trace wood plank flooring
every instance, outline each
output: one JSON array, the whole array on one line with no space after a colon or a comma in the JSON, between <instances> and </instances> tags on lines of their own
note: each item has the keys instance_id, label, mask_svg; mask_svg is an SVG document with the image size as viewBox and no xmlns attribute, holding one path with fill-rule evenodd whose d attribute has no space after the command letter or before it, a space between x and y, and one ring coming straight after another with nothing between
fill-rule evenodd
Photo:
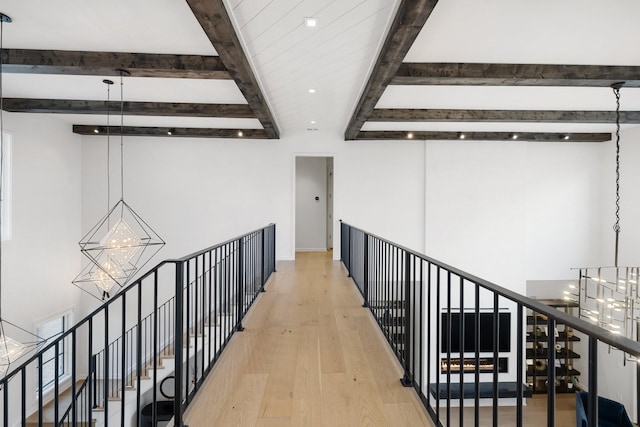
<instances>
[{"instance_id":1,"label":"wood plank flooring","mask_svg":"<svg viewBox=\"0 0 640 427\"><path fill-rule=\"evenodd\" d=\"M236 334L185 416L185 423L192 427L227 426L292 427L335 426L432 426L414 390L400 386L402 371L367 310L361 307L361 300L354 285L340 264L331 260L331 252L321 253L297 253L295 262L280 262L268 285L244 321L245 331Z\"/></svg>"},{"instance_id":2,"label":"wood plank flooring","mask_svg":"<svg viewBox=\"0 0 640 427\"><path fill-rule=\"evenodd\" d=\"M260 295L244 322L245 331L236 334L186 414L185 423L191 427L280 427L433 426L414 390L400 386L402 370L368 311L361 307L361 297L340 263L331 261L331 252L323 253L298 253L295 262L280 262L264 293ZM546 395L534 395L524 408L524 427L546 425ZM556 426L575 426L575 395L557 395L556 410ZM500 406L499 411L499 426L515 426L515 406ZM482 407L480 411L480 427L493 425L491 407ZM473 425L473 408L465 408L464 425ZM451 426L459 426L458 408L451 408ZM445 409L441 408L441 421L446 424Z\"/></svg>"}]
</instances>

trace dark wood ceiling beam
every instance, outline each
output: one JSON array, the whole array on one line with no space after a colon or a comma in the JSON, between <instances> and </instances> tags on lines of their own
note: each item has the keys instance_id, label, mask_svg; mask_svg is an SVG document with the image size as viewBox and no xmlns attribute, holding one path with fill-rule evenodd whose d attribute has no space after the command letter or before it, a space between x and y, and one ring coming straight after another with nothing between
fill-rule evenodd
<instances>
[{"instance_id":1,"label":"dark wood ceiling beam","mask_svg":"<svg viewBox=\"0 0 640 427\"><path fill-rule=\"evenodd\" d=\"M189 6L226 67L250 106L261 123L269 138L279 138L279 132L274 118L266 101L236 33L222 0L186 0Z\"/></svg>"},{"instance_id":2,"label":"dark wood ceiling beam","mask_svg":"<svg viewBox=\"0 0 640 427\"><path fill-rule=\"evenodd\" d=\"M616 123L616 115L614 111L568 111L560 110L556 111L534 110L473 110L451 109L374 109L367 121L376 122L446 122L450 121L459 122L534 122L557 123ZM640 111L620 111L620 123L640 124Z\"/></svg>"},{"instance_id":3,"label":"dark wood ceiling beam","mask_svg":"<svg viewBox=\"0 0 640 427\"><path fill-rule=\"evenodd\" d=\"M403 60L437 3L437 0L401 0L399 7L368 81L350 120L345 133L345 140L354 140L374 108L382 94L395 75Z\"/></svg>"},{"instance_id":4,"label":"dark wood ceiling beam","mask_svg":"<svg viewBox=\"0 0 640 427\"><path fill-rule=\"evenodd\" d=\"M222 104L186 103L136 102L124 101L123 110L126 115L147 116L205 117L234 118L256 118L248 104ZM107 107L107 101L81 100L42 99L16 98L4 98L3 103L3 110L13 112L46 113L73 114L105 114L109 111L112 115L119 115L121 106L119 101L111 101Z\"/></svg>"},{"instance_id":5,"label":"dark wood ceiling beam","mask_svg":"<svg viewBox=\"0 0 640 427\"><path fill-rule=\"evenodd\" d=\"M454 140L487 141L511 141L515 142L522 141L570 142L602 142L611 140L611 133L567 133L499 132L461 132L439 131L362 131L357 134L355 139L360 140L439 140L450 141ZM464 138L460 137L464 134ZM517 138L513 137L517 134Z\"/></svg>"},{"instance_id":6,"label":"dark wood ceiling beam","mask_svg":"<svg viewBox=\"0 0 640 427\"><path fill-rule=\"evenodd\" d=\"M3 72L16 73L43 74L58 74L112 76L120 76L116 69L124 69L128 71L135 77L194 78L225 79L232 78L218 56L182 55L138 53L95 52L47 50L7 49L2 51Z\"/></svg>"},{"instance_id":7,"label":"dark wood ceiling beam","mask_svg":"<svg viewBox=\"0 0 640 427\"><path fill-rule=\"evenodd\" d=\"M102 136L106 135L108 130L111 136L143 136L166 137L191 137L214 138L258 139L269 139L269 137L263 129L233 129L211 128L190 128L168 127L142 127L126 126L121 129L119 126L110 126L107 130L107 126L93 125L73 125L73 132L81 135Z\"/></svg>"},{"instance_id":8,"label":"dark wood ceiling beam","mask_svg":"<svg viewBox=\"0 0 640 427\"><path fill-rule=\"evenodd\" d=\"M640 87L640 66L571 65L508 64L466 63L402 63L391 82L392 85L464 85L487 86L568 86L591 87L608 87L617 82L625 82L625 87Z\"/></svg>"}]
</instances>

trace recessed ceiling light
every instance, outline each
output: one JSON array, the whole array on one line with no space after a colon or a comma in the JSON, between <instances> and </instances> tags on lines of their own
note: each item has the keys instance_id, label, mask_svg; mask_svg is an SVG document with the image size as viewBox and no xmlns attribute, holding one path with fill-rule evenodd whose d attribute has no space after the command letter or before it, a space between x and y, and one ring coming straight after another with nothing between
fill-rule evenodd
<instances>
[{"instance_id":1,"label":"recessed ceiling light","mask_svg":"<svg viewBox=\"0 0 640 427\"><path fill-rule=\"evenodd\" d=\"M310 122L311 124L315 124L318 122L315 120L311 120Z\"/></svg>"},{"instance_id":2,"label":"recessed ceiling light","mask_svg":"<svg viewBox=\"0 0 640 427\"><path fill-rule=\"evenodd\" d=\"M94 133L97 133L95 134L99 133L99 130L98 129L94 129Z\"/></svg>"},{"instance_id":3,"label":"recessed ceiling light","mask_svg":"<svg viewBox=\"0 0 640 427\"><path fill-rule=\"evenodd\" d=\"M511 134L510 138L514 140L518 139L518 135L514 133L515 134Z\"/></svg>"},{"instance_id":4,"label":"recessed ceiling light","mask_svg":"<svg viewBox=\"0 0 640 427\"><path fill-rule=\"evenodd\" d=\"M413 137L413 133L409 132L408 134L407 132L407 137L408 139L412 139Z\"/></svg>"},{"instance_id":5,"label":"recessed ceiling light","mask_svg":"<svg viewBox=\"0 0 640 427\"><path fill-rule=\"evenodd\" d=\"M464 133L461 133L459 137L461 139L465 139L465 137L466 137Z\"/></svg>"},{"instance_id":6,"label":"recessed ceiling light","mask_svg":"<svg viewBox=\"0 0 640 427\"><path fill-rule=\"evenodd\" d=\"M242 137L243 136L243 132L242 131L238 131L237 134L238 137Z\"/></svg>"},{"instance_id":7,"label":"recessed ceiling light","mask_svg":"<svg viewBox=\"0 0 640 427\"><path fill-rule=\"evenodd\" d=\"M312 94L317 92L316 91L314 88L313 88L311 88L307 91Z\"/></svg>"},{"instance_id":8,"label":"recessed ceiling light","mask_svg":"<svg viewBox=\"0 0 640 427\"><path fill-rule=\"evenodd\" d=\"M170 129L168 132L167 130L167 135L172 135L172 131Z\"/></svg>"},{"instance_id":9,"label":"recessed ceiling light","mask_svg":"<svg viewBox=\"0 0 640 427\"><path fill-rule=\"evenodd\" d=\"M563 139L565 140L569 140L570 138L571 137L567 134L565 135L564 135Z\"/></svg>"},{"instance_id":10,"label":"recessed ceiling light","mask_svg":"<svg viewBox=\"0 0 640 427\"><path fill-rule=\"evenodd\" d=\"M318 25L318 19L313 17L308 17L304 19L304 23L306 28L316 28Z\"/></svg>"}]
</instances>

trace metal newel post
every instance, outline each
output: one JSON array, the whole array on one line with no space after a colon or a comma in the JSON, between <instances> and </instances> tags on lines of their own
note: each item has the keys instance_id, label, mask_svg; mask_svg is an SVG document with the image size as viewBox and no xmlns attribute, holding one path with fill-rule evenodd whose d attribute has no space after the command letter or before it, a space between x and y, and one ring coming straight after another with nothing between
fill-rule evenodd
<instances>
[{"instance_id":1,"label":"metal newel post","mask_svg":"<svg viewBox=\"0 0 640 427\"><path fill-rule=\"evenodd\" d=\"M243 240L241 237L238 241L238 247L237 278L237 318L236 331L243 331L244 329L242 323L243 306L244 292L244 286L243 255Z\"/></svg>"},{"instance_id":2,"label":"metal newel post","mask_svg":"<svg viewBox=\"0 0 640 427\"><path fill-rule=\"evenodd\" d=\"M182 413L183 411L183 398L182 394L183 374L183 303L184 262L176 262L175 293L175 326L174 349L175 370L174 387L174 425L177 427L183 427Z\"/></svg>"},{"instance_id":3,"label":"metal newel post","mask_svg":"<svg viewBox=\"0 0 640 427\"><path fill-rule=\"evenodd\" d=\"M369 307L369 258L368 243L369 237L367 233L363 233L364 238L363 251L363 296L364 300L363 307Z\"/></svg>"},{"instance_id":4,"label":"metal newel post","mask_svg":"<svg viewBox=\"0 0 640 427\"><path fill-rule=\"evenodd\" d=\"M261 237L262 241L261 248L260 268L261 286L261 292L265 292L264 286L265 284L265 276L264 272L265 266L265 244L266 246L265 237L265 231L264 227L261 231Z\"/></svg>"},{"instance_id":5,"label":"metal newel post","mask_svg":"<svg viewBox=\"0 0 640 427\"><path fill-rule=\"evenodd\" d=\"M404 316L405 320L404 331L404 337L405 341L404 346L404 375L401 380L402 386L409 387L413 386L413 380L411 372L411 360L413 356L413 350L411 346L411 303L410 299L411 293L411 256L409 252L405 250L405 273L404 277L405 293L403 300L404 306Z\"/></svg>"},{"instance_id":6,"label":"metal newel post","mask_svg":"<svg viewBox=\"0 0 640 427\"><path fill-rule=\"evenodd\" d=\"M276 225L274 222L273 227L273 237L272 242L273 240L272 248L272 252L271 256L272 260L272 272L276 272Z\"/></svg>"},{"instance_id":7,"label":"metal newel post","mask_svg":"<svg viewBox=\"0 0 640 427\"><path fill-rule=\"evenodd\" d=\"M351 227L347 225L348 234L347 241L347 266L348 276L346 277L351 277L351 235L352 235L351 231L352 231Z\"/></svg>"}]
</instances>

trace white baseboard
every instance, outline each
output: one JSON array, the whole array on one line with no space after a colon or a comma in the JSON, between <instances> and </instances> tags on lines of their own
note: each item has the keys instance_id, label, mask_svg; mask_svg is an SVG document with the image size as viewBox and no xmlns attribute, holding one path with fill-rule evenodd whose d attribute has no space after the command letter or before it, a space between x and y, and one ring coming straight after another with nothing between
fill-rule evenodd
<instances>
[{"instance_id":1,"label":"white baseboard","mask_svg":"<svg viewBox=\"0 0 640 427\"><path fill-rule=\"evenodd\" d=\"M322 248L296 248L295 251L298 252L325 252L327 251L326 247Z\"/></svg>"}]
</instances>

